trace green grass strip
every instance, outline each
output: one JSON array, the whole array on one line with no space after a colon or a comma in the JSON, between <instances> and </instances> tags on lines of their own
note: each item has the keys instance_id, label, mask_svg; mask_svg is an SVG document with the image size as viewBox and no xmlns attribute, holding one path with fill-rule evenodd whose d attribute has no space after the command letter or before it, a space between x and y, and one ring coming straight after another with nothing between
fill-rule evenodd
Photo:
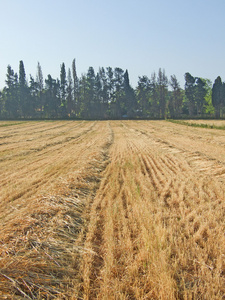
<instances>
[{"instance_id":1,"label":"green grass strip","mask_svg":"<svg viewBox=\"0 0 225 300\"><path fill-rule=\"evenodd\" d=\"M0 123L0 127L5 127L9 126L20 125L26 123L28 122L21 122L13 123L9 123L1 124L1 120Z\"/></svg>"},{"instance_id":2,"label":"green grass strip","mask_svg":"<svg viewBox=\"0 0 225 300\"><path fill-rule=\"evenodd\" d=\"M177 124L189 126L194 127L205 128L210 129L214 129L225 130L225 125L223 126L218 126L213 124L211 125L212 124L196 123L191 123L181 120L179 120L167 119L167 121Z\"/></svg>"}]
</instances>

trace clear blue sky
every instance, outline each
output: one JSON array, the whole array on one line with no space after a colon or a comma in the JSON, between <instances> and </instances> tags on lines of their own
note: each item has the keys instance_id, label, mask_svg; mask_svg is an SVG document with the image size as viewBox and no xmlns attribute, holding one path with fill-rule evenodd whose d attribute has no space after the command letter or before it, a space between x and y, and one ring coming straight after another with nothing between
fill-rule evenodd
<instances>
[{"instance_id":1,"label":"clear blue sky","mask_svg":"<svg viewBox=\"0 0 225 300\"><path fill-rule=\"evenodd\" d=\"M153 71L157 72L160 67L164 69L168 77L175 73L183 88L185 72L189 72L193 75L214 80L219 74L225 82L225 0L112 0L41 0L37 1L31 0L0 0L0 90L5 84L5 77L8 63L12 66L15 72L18 72L19 61L23 60L27 77L31 74L36 77L37 62L39 61L42 67L44 78L50 73L54 78L59 77L61 62L65 63L67 69L71 67L72 61L75 57L78 75L86 73L89 66L93 66L96 72L101 67L119 67L123 69L128 69L131 83L134 88L137 84L138 76L146 75L150 77Z\"/></svg>"}]
</instances>

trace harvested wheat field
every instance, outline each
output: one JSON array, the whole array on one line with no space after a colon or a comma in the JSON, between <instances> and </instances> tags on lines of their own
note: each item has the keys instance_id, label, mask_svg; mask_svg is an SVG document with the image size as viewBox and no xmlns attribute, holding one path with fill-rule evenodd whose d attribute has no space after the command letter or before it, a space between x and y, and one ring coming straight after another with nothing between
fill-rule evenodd
<instances>
[{"instance_id":1,"label":"harvested wheat field","mask_svg":"<svg viewBox=\"0 0 225 300\"><path fill-rule=\"evenodd\" d=\"M191 127L164 121L90 121L18 122L0 122L0 299L225 299L225 130Z\"/></svg>"}]
</instances>

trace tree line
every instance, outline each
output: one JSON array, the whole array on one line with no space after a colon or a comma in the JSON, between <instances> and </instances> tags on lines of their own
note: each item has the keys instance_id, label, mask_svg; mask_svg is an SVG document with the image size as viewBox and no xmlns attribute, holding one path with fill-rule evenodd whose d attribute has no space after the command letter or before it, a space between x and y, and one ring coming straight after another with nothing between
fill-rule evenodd
<instances>
[{"instance_id":1,"label":"tree line","mask_svg":"<svg viewBox=\"0 0 225 300\"><path fill-rule=\"evenodd\" d=\"M175 75L167 77L164 70L159 69L157 73L153 72L150 78L146 76L140 76L136 88L133 88L130 84L128 70L124 70L120 68L100 67L97 74L93 67L89 67L87 73L82 74L78 79L76 68L76 62L74 58L71 68L66 71L65 64L61 63L59 78L53 79L50 73L44 81L42 70L40 63L37 64L37 70L35 79L31 74L27 80L24 64L22 60L19 63L19 70L18 75L8 64L5 83L6 85L0 92L0 119L119 119L123 118L140 119L159 119L172 118L170 119L208 117L223 118L225 113L225 84L219 75L212 86L210 80L199 77L194 77L189 73L185 73L185 85L183 90Z\"/></svg>"}]
</instances>

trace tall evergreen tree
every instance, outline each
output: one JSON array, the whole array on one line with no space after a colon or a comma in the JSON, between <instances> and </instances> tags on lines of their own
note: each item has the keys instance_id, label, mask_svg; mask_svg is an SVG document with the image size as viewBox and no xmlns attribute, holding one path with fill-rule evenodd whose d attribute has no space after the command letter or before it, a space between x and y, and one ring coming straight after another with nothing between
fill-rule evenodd
<instances>
[{"instance_id":1,"label":"tall evergreen tree","mask_svg":"<svg viewBox=\"0 0 225 300\"><path fill-rule=\"evenodd\" d=\"M62 103L65 103L66 93L66 83L67 85L66 76L65 64L63 62L61 66L60 77L60 83L61 95L61 99Z\"/></svg>"},{"instance_id":2,"label":"tall evergreen tree","mask_svg":"<svg viewBox=\"0 0 225 300\"><path fill-rule=\"evenodd\" d=\"M100 73L99 71L96 75L95 80L95 103L93 108L92 109L92 115L97 118L99 119L103 118L103 97L102 82L100 77Z\"/></svg>"},{"instance_id":3,"label":"tall evergreen tree","mask_svg":"<svg viewBox=\"0 0 225 300\"><path fill-rule=\"evenodd\" d=\"M122 116L123 115L127 113L126 109L124 105L124 72L120 67L119 69L118 67L114 69L114 81L113 79L114 86L113 90L114 90L113 96L113 100L111 103L111 113L114 119L115 118L121 118Z\"/></svg>"},{"instance_id":4,"label":"tall evergreen tree","mask_svg":"<svg viewBox=\"0 0 225 300\"><path fill-rule=\"evenodd\" d=\"M172 118L176 118L180 117L182 110L183 95L181 90L180 85L175 75L172 75L169 83L172 89L172 90L169 102L170 117Z\"/></svg>"},{"instance_id":5,"label":"tall evergreen tree","mask_svg":"<svg viewBox=\"0 0 225 300\"><path fill-rule=\"evenodd\" d=\"M108 84L107 79L106 72L104 68L102 67L103 68L99 68L99 75L101 83L102 93L102 102L104 105L104 111L108 110L107 109L107 106L109 98Z\"/></svg>"},{"instance_id":6,"label":"tall evergreen tree","mask_svg":"<svg viewBox=\"0 0 225 300\"><path fill-rule=\"evenodd\" d=\"M17 118L20 116L19 113L19 101L18 82L18 75L15 73L14 72L10 65L9 64L7 68L6 81L5 80L7 87L4 90L3 97L5 104L4 103L5 108L5 112L8 118Z\"/></svg>"},{"instance_id":7,"label":"tall evergreen tree","mask_svg":"<svg viewBox=\"0 0 225 300\"><path fill-rule=\"evenodd\" d=\"M42 115L43 111L44 102L43 98L44 82L42 70L40 63L38 62L37 68L36 79L37 86L38 92L37 101L38 99L37 107L37 109Z\"/></svg>"},{"instance_id":8,"label":"tall evergreen tree","mask_svg":"<svg viewBox=\"0 0 225 300\"><path fill-rule=\"evenodd\" d=\"M75 59L73 59L72 64L72 69L73 85L73 104L74 104L73 106L75 111L75 115L78 115L79 107L80 109L79 100L79 82L76 69L76 63Z\"/></svg>"},{"instance_id":9,"label":"tall evergreen tree","mask_svg":"<svg viewBox=\"0 0 225 300\"><path fill-rule=\"evenodd\" d=\"M111 67L107 67L106 69L107 83L107 88L109 103L113 100L114 88L114 73L112 68Z\"/></svg>"},{"instance_id":10,"label":"tall evergreen tree","mask_svg":"<svg viewBox=\"0 0 225 300\"><path fill-rule=\"evenodd\" d=\"M19 83L20 87L23 87L27 86L26 77L26 75L23 61L21 60L19 63Z\"/></svg>"},{"instance_id":11,"label":"tall evergreen tree","mask_svg":"<svg viewBox=\"0 0 225 300\"><path fill-rule=\"evenodd\" d=\"M73 100L72 91L73 93L72 80L71 71L69 67L68 71L67 80L67 112L69 117L73 116L72 115L73 104Z\"/></svg>"},{"instance_id":12,"label":"tall evergreen tree","mask_svg":"<svg viewBox=\"0 0 225 300\"><path fill-rule=\"evenodd\" d=\"M23 61L21 60L19 63L19 101L23 117L29 117L30 113L32 109L29 97L29 93L26 77L25 69Z\"/></svg>"},{"instance_id":13,"label":"tall evergreen tree","mask_svg":"<svg viewBox=\"0 0 225 300\"><path fill-rule=\"evenodd\" d=\"M196 105L197 111L197 115L203 115L203 110L204 106L206 103L205 99L207 92L206 85L206 81L204 79L200 78L196 78L195 95Z\"/></svg>"},{"instance_id":14,"label":"tall evergreen tree","mask_svg":"<svg viewBox=\"0 0 225 300\"><path fill-rule=\"evenodd\" d=\"M154 71L151 76L150 84L151 96L151 116L154 118L159 118L160 116L160 112L158 96L158 87L156 78L156 74Z\"/></svg>"},{"instance_id":15,"label":"tall evergreen tree","mask_svg":"<svg viewBox=\"0 0 225 300\"><path fill-rule=\"evenodd\" d=\"M223 86L222 81L220 76L218 76L215 81L212 88L212 103L215 109L215 116L216 118L220 118L221 111L223 100Z\"/></svg>"},{"instance_id":16,"label":"tall evergreen tree","mask_svg":"<svg viewBox=\"0 0 225 300\"><path fill-rule=\"evenodd\" d=\"M65 118L67 116L66 99L66 89L67 85L66 74L65 65L66 64L62 63L60 73L60 83L61 99L61 108L60 106L61 112L61 117Z\"/></svg>"},{"instance_id":17,"label":"tall evergreen tree","mask_svg":"<svg viewBox=\"0 0 225 300\"><path fill-rule=\"evenodd\" d=\"M90 106L88 98L89 89L87 80L87 76L84 74L82 74L80 79L79 82L79 114L78 116L85 119L88 118L89 114L89 106Z\"/></svg>"},{"instance_id":18,"label":"tall evergreen tree","mask_svg":"<svg viewBox=\"0 0 225 300\"><path fill-rule=\"evenodd\" d=\"M167 89L168 85L168 79L166 75L165 74L165 70L163 70L162 72L161 67L158 72L157 84L158 90L158 97L159 101L160 115L161 118L165 119L166 115L166 102L168 91Z\"/></svg>"},{"instance_id":19,"label":"tall evergreen tree","mask_svg":"<svg viewBox=\"0 0 225 300\"><path fill-rule=\"evenodd\" d=\"M196 115L195 106L195 84L196 78L194 77L189 73L185 73L185 94L187 98L188 102L189 114L190 117L194 116L195 113Z\"/></svg>"},{"instance_id":20,"label":"tall evergreen tree","mask_svg":"<svg viewBox=\"0 0 225 300\"><path fill-rule=\"evenodd\" d=\"M38 84L30 74L29 89L29 101L31 105L30 117L32 118L36 117L36 110L40 109L39 108L39 91Z\"/></svg>"},{"instance_id":21,"label":"tall evergreen tree","mask_svg":"<svg viewBox=\"0 0 225 300\"><path fill-rule=\"evenodd\" d=\"M60 99L60 84L59 80L56 80L51 77L50 73L45 81L46 87L45 94L45 98L44 109L45 117L52 118L57 118L59 115Z\"/></svg>"},{"instance_id":22,"label":"tall evergreen tree","mask_svg":"<svg viewBox=\"0 0 225 300\"><path fill-rule=\"evenodd\" d=\"M87 74L87 88L88 86L87 95L87 109L86 114L87 112L87 118L91 118L93 113L94 110L95 112L95 99L96 101L95 92L95 72L93 67L89 67Z\"/></svg>"},{"instance_id":23,"label":"tall evergreen tree","mask_svg":"<svg viewBox=\"0 0 225 300\"><path fill-rule=\"evenodd\" d=\"M130 85L129 78L128 70L126 70L124 74L124 89L125 97L124 104L124 108L128 117L131 118L133 118L136 114L137 105L136 100L135 94L133 89Z\"/></svg>"},{"instance_id":24,"label":"tall evergreen tree","mask_svg":"<svg viewBox=\"0 0 225 300\"><path fill-rule=\"evenodd\" d=\"M39 62L38 61L37 69L36 80L38 87L39 91L42 91L44 87L43 74L41 66Z\"/></svg>"},{"instance_id":25,"label":"tall evergreen tree","mask_svg":"<svg viewBox=\"0 0 225 300\"><path fill-rule=\"evenodd\" d=\"M146 76L141 76L143 77L139 77L137 89L136 87L137 102L138 100L139 110L140 110L139 115L143 116L144 117L148 117L150 112L150 98L151 100L150 91L150 79Z\"/></svg>"}]
</instances>

